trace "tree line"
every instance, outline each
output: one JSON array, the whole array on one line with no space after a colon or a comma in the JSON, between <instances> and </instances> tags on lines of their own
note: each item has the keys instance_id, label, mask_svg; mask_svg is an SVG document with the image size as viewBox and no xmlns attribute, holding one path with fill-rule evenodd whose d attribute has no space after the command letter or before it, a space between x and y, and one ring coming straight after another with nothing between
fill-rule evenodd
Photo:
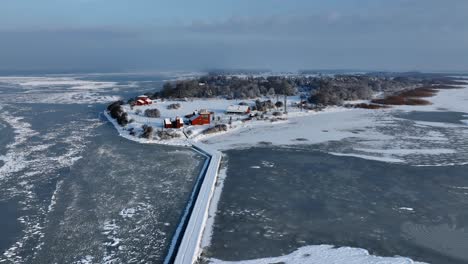
<instances>
[{"instance_id":1,"label":"tree line","mask_svg":"<svg viewBox=\"0 0 468 264\"><path fill-rule=\"evenodd\" d=\"M194 79L166 82L160 91L146 94L152 98L209 98L220 97L230 99L252 99L264 96L277 97L285 95L289 96L300 94L308 99L308 103L326 105L338 105L349 100L360 100L371 99L375 93L393 93L408 89L415 88L422 84L441 82L439 77L416 74L412 75L384 74L374 74L325 76L315 75L306 75L245 77L217 74L211 74Z\"/></svg>"}]
</instances>

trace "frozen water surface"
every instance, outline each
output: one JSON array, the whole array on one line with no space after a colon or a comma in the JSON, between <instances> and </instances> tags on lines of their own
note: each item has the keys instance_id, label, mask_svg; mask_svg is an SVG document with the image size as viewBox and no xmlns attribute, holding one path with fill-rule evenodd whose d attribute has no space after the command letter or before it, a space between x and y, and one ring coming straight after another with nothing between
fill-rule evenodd
<instances>
[{"instance_id":1,"label":"frozen water surface","mask_svg":"<svg viewBox=\"0 0 468 264\"><path fill-rule=\"evenodd\" d=\"M312 149L276 148L254 148L245 150L233 150L227 152L229 163L226 177L214 224L212 243L206 252L208 256L224 260L243 260L278 256L288 254L303 246L325 244L361 248L369 250L371 254L382 256L406 256L418 261L437 263L466 263L468 256L464 247L468 242L468 196L466 190L458 188L468 186L467 166L435 167L418 167L374 161L351 157L339 157ZM274 163L274 167L258 165L261 159ZM251 166L262 166L256 170Z\"/></svg>"},{"instance_id":2,"label":"frozen water surface","mask_svg":"<svg viewBox=\"0 0 468 264\"><path fill-rule=\"evenodd\" d=\"M126 140L108 141L109 137L118 138L105 132L106 126L100 135L96 136L86 149L86 155L72 166L66 179L60 182L57 192L54 196L55 203L53 211L49 213L44 231L44 249L38 253L36 260L42 263L70 263L88 255L98 262L108 262L115 261L119 263L142 262L161 262L164 257L166 248L177 225L181 212L191 190L193 181L201 168L203 158L190 150L150 145L140 145Z\"/></svg>"},{"instance_id":3,"label":"frozen water surface","mask_svg":"<svg viewBox=\"0 0 468 264\"><path fill-rule=\"evenodd\" d=\"M410 112L383 115L375 114L380 123L374 126L355 131L356 136L333 142L306 146L274 147L261 147L226 151L228 160L227 173L214 222L211 245L205 248L204 255L216 263L333 263L412 263L416 261L432 263L468 263L468 225L468 179L467 175L468 149L467 126L460 121L467 117L459 112ZM386 136L381 139L365 140L366 131L376 132ZM322 245L332 245L340 249ZM371 158L389 162L376 161Z\"/></svg>"},{"instance_id":4,"label":"frozen water surface","mask_svg":"<svg viewBox=\"0 0 468 264\"><path fill-rule=\"evenodd\" d=\"M204 157L188 149L134 143L118 137L114 128L100 116L107 102L121 96L137 95L150 88L137 86L128 81L122 83L91 81L72 78L39 78L31 79L21 78L0 78L0 163L0 263L162 263L195 179L204 163ZM157 85L161 81L156 77L150 84Z\"/></svg>"}]
</instances>

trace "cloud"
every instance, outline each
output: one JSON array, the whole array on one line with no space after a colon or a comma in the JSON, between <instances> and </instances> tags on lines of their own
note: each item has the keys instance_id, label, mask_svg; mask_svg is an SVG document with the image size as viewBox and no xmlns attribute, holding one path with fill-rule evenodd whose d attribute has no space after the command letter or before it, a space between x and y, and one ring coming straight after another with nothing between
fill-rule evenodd
<instances>
[{"instance_id":1,"label":"cloud","mask_svg":"<svg viewBox=\"0 0 468 264\"><path fill-rule=\"evenodd\" d=\"M13 68L36 67L73 68L97 68L188 69L199 69L217 67L250 67L287 69L310 68L341 68L446 70L457 69L468 69L468 61L461 55L468 53L468 19L463 11L468 9L468 1L402 0L388 1L374 0L372 8L366 4L352 9L335 9L297 13L292 12L261 15L246 15L234 14L225 18L202 18L181 22L131 27L115 26L36 28L32 30L11 30L1 32L0 55L3 64Z\"/></svg>"}]
</instances>

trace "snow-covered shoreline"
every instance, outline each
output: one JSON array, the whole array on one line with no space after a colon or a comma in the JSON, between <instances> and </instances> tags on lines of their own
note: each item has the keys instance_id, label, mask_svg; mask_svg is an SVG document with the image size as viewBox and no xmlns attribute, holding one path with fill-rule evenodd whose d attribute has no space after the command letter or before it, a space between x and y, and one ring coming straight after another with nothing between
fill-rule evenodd
<instances>
[{"instance_id":1,"label":"snow-covered shoreline","mask_svg":"<svg viewBox=\"0 0 468 264\"><path fill-rule=\"evenodd\" d=\"M114 126L122 137L136 142L166 145L188 146L195 142L207 144L218 150L238 148L240 144L254 145L259 142L268 140L269 134L263 132L269 132L270 128L276 128L291 135L298 134L296 144L301 144L301 134L307 131L309 122L317 123L325 130L330 129L338 125L336 121L342 122L341 113L347 113L345 119L352 118L356 125L365 125L358 119L365 119L363 115L367 114L372 110L360 109L353 109L337 106L328 107L320 111L308 110L302 110L297 107L288 106L288 113L275 118L271 113L282 112L282 108L270 110L270 115L264 119L254 118L248 121L243 120L249 115L228 115L224 112L229 105L236 105L242 102L253 104L255 100L200 99L194 99L189 101L159 101L151 105L132 107L125 105L121 106L132 122L122 128L106 111L104 114ZM157 130L162 130L164 118L182 117L200 109L207 109L214 114L215 120L209 125L191 126L180 129L168 129L178 134L178 138L162 140L156 138L148 139L140 137L143 125L151 126ZM217 124L227 124L229 123L227 131L204 135L202 131ZM343 138L345 136L351 136L351 132L345 135L326 137L315 140L307 139L307 141L316 143ZM157 108L161 113L161 118L151 118L144 116L144 111ZM239 139L238 136L249 132L262 133L261 137L250 135L250 139L244 138ZM178 110L166 110L167 105L178 102L183 106ZM299 97L289 97L288 101L292 104L299 102ZM286 142L279 140L277 145L294 144L294 142ZM183 132L192 132L189 138L185 137ZM323 122L322 115L333 115L324 118L329 122ZM233 139L236 144L229 144ZM220 140L225 143L219 144ZM313 121L318 118L318 122ZM134 135L130 134L133 130Z\"/></svg>"},{"instance_id":2,"label":"snow-covered shoreline","mask_svg":"<svg viewBox=\"0 0 468 264\"><path fill-rule=\"evenodd\" d=\"M215 149L222 150L251 147L261 143L266 143L274 145L292 145L315 144L357 136L351 130L364 129L375 125L375 119L380 115L388 116L392 113L418 111L433 112L450 111L467 113L468 118L468 84L458 89L442 89L434 96L427 99L433 104L418 106L393 106L393 108L372 110L355 108L335 107L327 107L321 111L303 110L296 107L288 106L288 114L282 115L280 120L273 122L266 120L241 121L243 117L225 115L225 109L230 105L236 105L242 102L252 104L254 100L197 99L192 99L188 101L158 101L156 104L132 108L128 105L123 106L124 111L129 114L129 119L133 119L133 123L127 125L126 130L106 113L105 114L119 132L120 136L136 142L168 145L189 146L191 141L206 144ZM231 117L233 121L229 127L228 131L206 135L202 134L203 130L209 127L208 125L200 126L191 126L188 130L193 133L188 140L181 132L179 138L167 140L148 139L140 138L138 133L143 124L150 125L157 129L161 129L164 118L177 117L182 117L191 112L200 109L207 109L213 112L216 118L219 118L221 123L227 123L226 119ZM161 118L148 118L143 115L145 110L155 108L161 110ZM169 110L165 108L172 103L180 103L182 107L176 110ZM299 102L299 97L289 97L288 100L291 105ZM382 135L368 134L368 139L380 139ZM136 135L130 135L129 129L137 131ZM187 128L172 131L187 131ZM462 120L462 122L468 123L468 120ZM269 98L261 98L265 100Z\"/></svg>"}]
</instances>

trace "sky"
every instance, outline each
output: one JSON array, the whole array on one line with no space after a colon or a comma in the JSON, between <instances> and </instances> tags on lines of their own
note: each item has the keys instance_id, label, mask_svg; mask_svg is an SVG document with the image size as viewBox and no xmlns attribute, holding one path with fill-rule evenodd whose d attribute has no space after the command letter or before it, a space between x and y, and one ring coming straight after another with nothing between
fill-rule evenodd
<instances>
[{"instance_id":1,"label":"sky","mask_svg":"<svg viewBox=\"0 0 468 264\"><path fill-rule=\"evenodd\" d=\"M138 71L201 70L217 68L236 68L269 69L277 71L293 71L303 69L343 69L409 71L468 71L468 0L460 0L275 0L110 0L0 0L0 70L89 71L103 72L110 71Z\"/></svg>"}]
</instances>

